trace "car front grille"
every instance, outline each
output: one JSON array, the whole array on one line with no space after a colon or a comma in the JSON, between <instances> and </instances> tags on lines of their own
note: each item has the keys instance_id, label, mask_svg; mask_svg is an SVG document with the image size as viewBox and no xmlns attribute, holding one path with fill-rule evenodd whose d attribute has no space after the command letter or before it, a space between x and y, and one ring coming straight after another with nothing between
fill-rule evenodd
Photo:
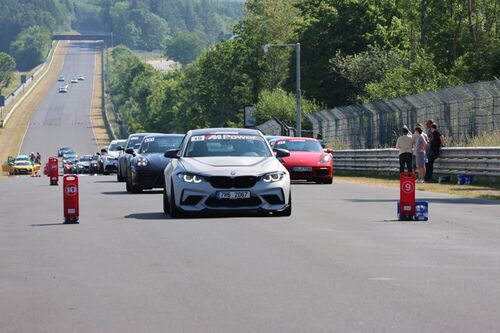
<instances>
[{"instance_id":1,"label":"car front grille","mask_svg":"<svg viewBox=\"0 0 500 333\"><path fill-rule=\"evenodd\" d=\"M218 176L214 176L209 178L210 184L215 188L251 188L255 185L259 178L255 176L242 176L234 177Z\"/></svg>"},{"instance_id":2,"label":"car front grille","mask_svg":"<svg viewBox=\"0 0 500 333\"><path fill-rule=\"evenodd\" d=\"M235 200L224 199L222 200L216 200L218 199L211 197L213 198L208 198L205 202L205 204L209 207L251 207L258 206L263 202L257 197L252 197L247 199Z\"/></svg>"}]
</instances>

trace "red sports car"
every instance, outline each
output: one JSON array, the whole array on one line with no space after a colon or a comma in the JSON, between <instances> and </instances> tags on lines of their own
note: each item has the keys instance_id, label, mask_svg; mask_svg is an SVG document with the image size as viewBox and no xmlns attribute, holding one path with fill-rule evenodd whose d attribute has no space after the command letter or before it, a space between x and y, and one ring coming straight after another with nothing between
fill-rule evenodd
<instances>
[{"instance_id":1,"label":"red sports car","mask_svg":"<svg viewBox=\"0 0 500 333\"><path fill-rule=\"evenodd\" d=\"M310 138L300 138L289 137L271 141L272 148L281 148L290 151L290 156L279 159L289 172L292 180L303 180L312 181L325 184L331 184L333 180L332 171L333 167L332 158L333 149L328 149L324 150L318 140Z\"/></svg>"}]
</instances>

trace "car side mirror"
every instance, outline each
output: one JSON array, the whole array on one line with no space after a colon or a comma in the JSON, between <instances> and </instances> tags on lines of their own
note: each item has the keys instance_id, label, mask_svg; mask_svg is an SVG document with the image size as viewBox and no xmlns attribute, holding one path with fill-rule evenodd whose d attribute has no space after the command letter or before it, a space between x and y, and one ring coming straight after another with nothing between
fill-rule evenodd
<instances>
[{"instance_id":1,"label":"car side mirror","mask_svg":"<svg viewBox=\"0 0 500 333\"><path fill-rule=\"evenodd\" d=\"M106 154L107 153L107 149L103 148L102 148L100 152L103 154Z\"/></svg>"},{"instance_id":2,"label":"car side mirror","mask_svg":"<svg viewBox=\"0 0 500 333\"><path fill-rule=\"evenodd\" d=\"M134 149L133 148L129 148L125 150L125 153L130 154L132 154L133 156L134 152Z\"/></svg>"},{"instance_id":3,"label":"car side mirror","mask_svg":"<svg viewBox=\"0 0 500 333\"><path fill-rule=\"evenodd\" d=\"M170 150L169 150L164 153L164 157L168 158L172 158L177 159L180 157L178 156L179 150L177 149L172 149Z\"/></svg>"},{"instance_id":4,"label":"car side mirror","mask_svg":"<svg viewBox=\"0 0 500 333\"><path fill-rule=\"evenodd\" d=\"M287 149L276 148L274 149L276 158L280 158L289 157L290 155L290 151L286 150Z\"/></svg>"},{"instance_id":5,"label":"car side mirror","mask_svg":"<svg viewBox=\"0 0 500 333\"><path fill-rule=\"evenodd\" d=\"M325 151L326 153L333 154L334 152L334 150L330 148L326 148Z\"/></svg>"}]
</instances>

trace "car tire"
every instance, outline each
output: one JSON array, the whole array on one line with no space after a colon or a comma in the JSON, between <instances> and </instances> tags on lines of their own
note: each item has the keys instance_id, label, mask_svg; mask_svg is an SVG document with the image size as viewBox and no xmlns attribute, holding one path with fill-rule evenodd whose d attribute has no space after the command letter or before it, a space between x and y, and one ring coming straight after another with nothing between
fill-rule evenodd
<instances>
[{"instance_id":1,"label":"car tire","mask_svg":"<svg viewBox=\"0 0 500 333\"><path fill-rule=\"evenodd\" d=\"M333 178L329 178L331 179L325 179L327 180L323 179L317 180L316 183L321 184L332 184L333 182Z\"/></svg>"},{"instance_id":2,"label":"car tire","mask_svg":"<svg viewBox=\"0 0 500 333\"><path fill-rule=\"evenodd\" d=\"M102 174L107 176L107 175L111 174L107 171L103 171Z\"/></svg>"},{"instance_id":3,"label":"car tire","mask_svg":"<svg viewBox=\"0 0 500 333\"><path fill-rule=\"evenodd\" d=\"M169 203L170 207L170 214L171 218L180 218L184 217L184 215L182 211L176 206L175 199L175 194L174 189L172 184L171 190L171 194L170 198L171 198Z\"/></svg>"},{"instance_id":4,"label":"car tire","mask_svg":"<svg viewBox=\"0 0 500 333\"><path fill-rule=\"evenodd\" d=\"M117 181L120 182L124 182L125 180L125 178L121 176L120 171L119 169L117 172Z\"/></svg>"},{"instance_id":5,"label":"car tire","mask_svg":"<svg viewBox=\"0 0 500 333\"><path fill-rule=\"evenodd\" d=\"M126 186L126 190L128 193L132 193L132 189L131 180L129 176L128 174L125 180Z\"/></svg>"},{"instance_id":6,"label":"car tire","mask_svg":"<svg viewBox=\"0 0 500 333\"><path fill-rule=\"evenodd\" d=\"M165 214L170 214L170 204L169 199L166 193L166 187L164 187L163 192L163 210Z\"/></svg>"},{"instance_id":7,"label":"car tire","mask_svg":"<svg viewBox=\"0 0 500 333\"><path fill-rule=\"evenodd\" d=\"M291 216L292 210L292 195L290 190L289 197L289 204L287 208L281 211L275 213L274 215L277 216L283 216L281 217Z\"/></svg>"}]
</instances>

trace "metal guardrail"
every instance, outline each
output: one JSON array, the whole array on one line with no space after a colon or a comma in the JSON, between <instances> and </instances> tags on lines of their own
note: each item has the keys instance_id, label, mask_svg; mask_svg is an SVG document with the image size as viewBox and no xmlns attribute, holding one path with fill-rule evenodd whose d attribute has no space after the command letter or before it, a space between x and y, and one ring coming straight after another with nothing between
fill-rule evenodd
<instances>
[{"instance_id":1,"label":"metal guardrail","mask_svg":"<svg viewBox=\"0 0 500 333\"><path fill-rule=\"evenodd\" d=\"M55 54L55 51L60 43L55 41L55 45L53 44L45 60L39 67L36 71L26 78L26 82L22 84L13 92L5 99L3 108L6 108L17 96L25 91L25 88L30 88L24 95L5 116L3 119L0 119L0 127L4 127L19 104L23 101L25 96L29 95L29 94L40 80L40 79L44 77L47 72L46 68L51 64ZM45 70L44 74L42 72ZM34 83L31 88L32 83Z\"/></svg>"},{"instance_id":2,"label":"metal guardrail","mask_svg":"<svg viewBox=\"0 0 500 333\"><path fill-rule=\"evenodd\" d=\"M434 173L446 175L470 175L494 177L500 177L500 147L458 147L454 148L443 148L439 158L434 162ZM398 150L393 148L387 149L371 149L349 150L339 150L334 152L333 156L334 170L351 171L384 172L395 173L399 172L399 167Z\"/></svg>"}]
</instances>

